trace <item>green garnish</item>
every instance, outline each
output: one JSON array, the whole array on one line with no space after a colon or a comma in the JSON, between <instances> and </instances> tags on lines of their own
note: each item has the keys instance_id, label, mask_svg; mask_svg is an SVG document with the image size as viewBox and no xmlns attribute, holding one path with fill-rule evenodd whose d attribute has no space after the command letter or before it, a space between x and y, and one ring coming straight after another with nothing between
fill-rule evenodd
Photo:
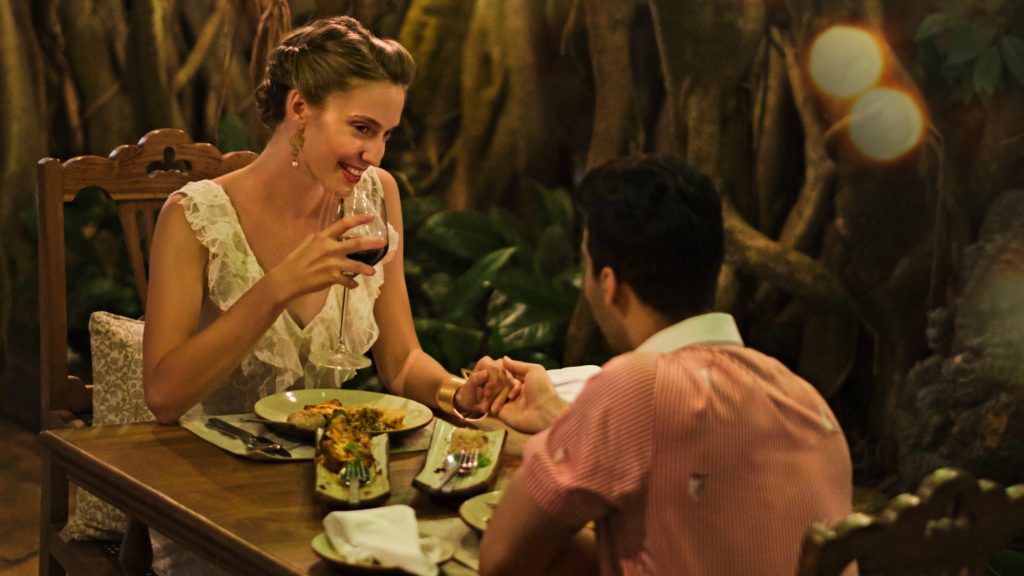
<instances>
[{"instance_id":1,"label":"green garnish","mask_svg":"<svg viewBox=\"0 0 1024 576\"><path fill-rule=\"evenodd\" d=\"M478 459L478 468L483 468L490 465L492 462L488 457L484 455L480 455Z\"/></svg>"}]
</instances>

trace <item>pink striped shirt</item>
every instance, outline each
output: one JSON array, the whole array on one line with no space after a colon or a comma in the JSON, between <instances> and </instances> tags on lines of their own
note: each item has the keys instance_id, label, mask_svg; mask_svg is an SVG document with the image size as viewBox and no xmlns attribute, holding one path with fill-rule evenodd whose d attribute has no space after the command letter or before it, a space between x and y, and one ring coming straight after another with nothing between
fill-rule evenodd
<instances>
[{"instance_id":1,"label":"pink striped shirt","mask_svg":"<svg viewBox=\"0 0 1024 576\"><path fill-rule=\"evenodd\" d=\"M588 382L580 396L549 429L529 441L524 452L523 477L533 498L547 513L581 525L595 519L602 574L746 575L793 575L805 528L815 521L834 523L851 512L852 476L848 446L833 414L817 391L774 359L740 345L713 346L695 345L665 353L633 352L615 358Z\"/></svg>"}]
</instances>

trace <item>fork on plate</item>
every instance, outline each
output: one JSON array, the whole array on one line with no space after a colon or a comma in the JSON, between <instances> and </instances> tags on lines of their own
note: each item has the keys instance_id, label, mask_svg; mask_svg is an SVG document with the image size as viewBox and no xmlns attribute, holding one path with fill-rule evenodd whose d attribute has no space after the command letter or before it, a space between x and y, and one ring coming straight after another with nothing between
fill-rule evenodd
<instances>
[{"instance_id":1,"label":"fork on plate","mask_svg":"<svg viewBox=\"0 0 1024 576\"><path fill-rule=\"evenodd\" d=\"M479 460L479 450L474 448L466 452L458 470L458 474L463 476L472 473L477 468Z\"/></svg>"},{"instance_id":2,"label":"fork on plate","mask_svg":"<svg viewBox=\"0 0 1024 576\"><path fill-rule=\"evenodd\" d=\"M479 461L479 449L470 449L472 450L460 451L457 453L458 465L451 477L447 478L445 482L452 479L455 475L464 476L471 474L477 468ZM454 488L454 483L449 483L446 491L451 492ZM441 487L445 486L443 481Z\"/></svg>"},{"instance_id":3,"label":"fork on plate","mask_svg":"<svg viewBox=\"0 0 1024 576\"><path fill-rule=\"evenodd\" d=\"M369 483L370 478L370 474L364 462L360 459L356 459L345 466L342 471L342 481L344 485L348 487L348 505L355 505L359 503L359 491L360 487Z\"/></svg>"}]
</instances>

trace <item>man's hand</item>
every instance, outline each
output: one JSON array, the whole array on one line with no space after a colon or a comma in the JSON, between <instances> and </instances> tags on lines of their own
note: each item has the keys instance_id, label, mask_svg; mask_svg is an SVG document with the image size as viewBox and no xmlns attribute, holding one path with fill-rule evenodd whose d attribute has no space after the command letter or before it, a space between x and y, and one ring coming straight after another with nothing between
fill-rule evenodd
<instances>
[{"instance_id":1,"label":"man's hand","mask_svg":"<svg viewBox=\"0 0 1024 576\"><path fill-rule=\"evenodd\" d=\"M457 405L461 412L464 407L470 412L476 414L488 413L495 414L508 398L518 397L521 385L504 366L501 361L485 356L478 361L472 373L467 377L466 384L459 390L456 400Z\"/></svg>"},{"instance_id":2,"label":"man's hand","mask_svg":"<svg viewBox=\"0 0 1024 576\"><path fill-rule=\"evenodd\" d=\"M549 427L569 403L558 396L545 368L541 365L522 362L505 357L502 361L503 368L511 374L513 379L521 383L521 389L516 391L515 397L511 393L506 400L495 399L491 412L496 415L509 427L525 433L537 433Z\"/></svg>"}]
</instances>

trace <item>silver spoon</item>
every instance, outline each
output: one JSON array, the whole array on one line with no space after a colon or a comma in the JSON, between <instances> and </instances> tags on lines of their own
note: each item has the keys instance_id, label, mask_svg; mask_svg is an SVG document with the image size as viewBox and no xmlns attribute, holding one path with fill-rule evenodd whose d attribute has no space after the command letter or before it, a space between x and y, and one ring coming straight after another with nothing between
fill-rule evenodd
<instances>
[{"instance_id":1,"label":"silver spoon","mask_svg":"<svg viewBox=\"0 0 1024 576\"><path fill-rule=\"evenodd\" d=\"M437 487L438 490L442 489L445 485L453 479L458 472L465 457L465 451L460 450L447 455L442 466L443 475Z\"/></svg>"}]
</instances>

